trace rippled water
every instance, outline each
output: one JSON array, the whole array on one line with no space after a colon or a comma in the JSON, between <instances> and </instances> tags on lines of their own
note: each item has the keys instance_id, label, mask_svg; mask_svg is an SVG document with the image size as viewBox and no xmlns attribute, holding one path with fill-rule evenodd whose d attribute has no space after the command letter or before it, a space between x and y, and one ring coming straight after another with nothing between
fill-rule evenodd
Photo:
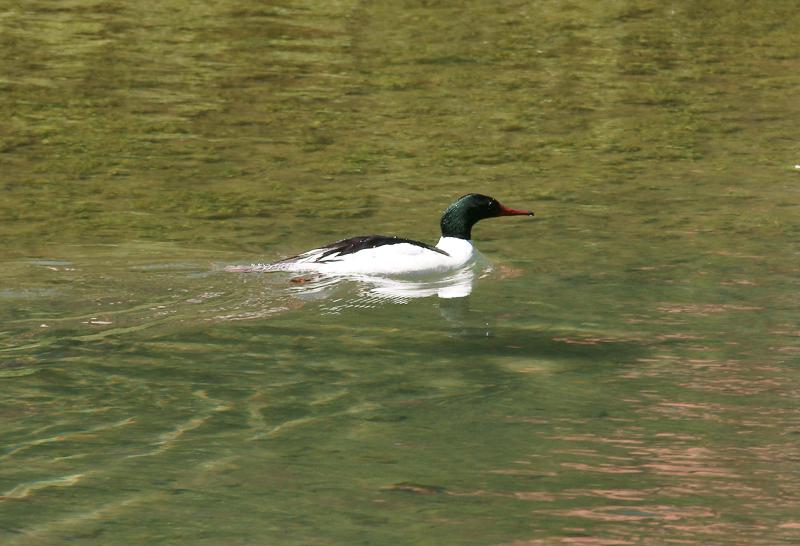
<instances>
[{"instance_id":1,"label":"rippled water","mask_svg":"<svg viewBox=\"0 0 800 546\"><path fill-rule=\"evenodd\" d=\"M800 13L790 1L720 2L314 2L137 3L71 0L0 5L0 438L0 541L5 544L703 544L793 544L800 541L800 303L800 185L799 160ZM439 297L442 286L228 273L225 265L274 260L341 237L378 232L435 242L440 212L455 198L470 191L487 192L511 206L535 209L537 217L490 220L475 226L475 242L491 263L466 279L468 297Z\"/></svg>"}]
</instances>

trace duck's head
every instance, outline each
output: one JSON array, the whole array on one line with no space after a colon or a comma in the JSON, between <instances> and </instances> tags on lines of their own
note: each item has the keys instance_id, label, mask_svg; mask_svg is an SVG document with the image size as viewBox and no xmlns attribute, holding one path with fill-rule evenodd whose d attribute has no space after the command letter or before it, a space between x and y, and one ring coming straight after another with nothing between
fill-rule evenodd
<instances>
[{"instance_id":1,"label":"duck's head","mask_svg":"<svg viewBox=\"0 0 800 546\"><path fill-rule=\"evenodd\" d=\"M445 210L441 219L441 231L443 237L452 237L470 240L472 226L478 221L483 219L501 216L523 215L534 216L533 211L513 209L505 206L492 197L474 193L462 196Z\"/></svg>"}]
</instances>

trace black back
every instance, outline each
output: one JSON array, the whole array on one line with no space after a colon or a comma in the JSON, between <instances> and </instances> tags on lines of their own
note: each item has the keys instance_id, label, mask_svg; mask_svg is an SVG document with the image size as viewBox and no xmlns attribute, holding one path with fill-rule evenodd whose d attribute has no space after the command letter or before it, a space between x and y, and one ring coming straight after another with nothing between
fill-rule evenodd
<instances>
[{"instance_id":1,"label":"black back","mask_svg":"<svg viewBox=\"0 0 800 546\"><path fill-rule=\"evenodd\" d=\"M449 255L440 249L425 243L395 236L370 235L368 236L359 236L346 239L331 243L322 247L327 250L317 258L317 262L321 261L325 258L332 255L337 254L341 256L355 253L362 250L393 244L406 243L414 245L446 255Z\"/></svg>"},{"instance_id":2,"label":"black back","mask_svg":"<svg viewBox=\"0 0 800 546\"><path fill-rule=\"evenodd\" d=\"M367 236L359 236L345 239L330 243L319 248L318 250L324 250L314 261L318 263L323 262L339 261L334 258L330 259L325 259L331 256L342 256L355 253L362 250L395 244L406 243L421 247L444 255L449 256L445 251L425 243L395 236L371 235ZM302 256L298 255L280 261L282 262L290 262Z\"/></svg>"}]
</instances>

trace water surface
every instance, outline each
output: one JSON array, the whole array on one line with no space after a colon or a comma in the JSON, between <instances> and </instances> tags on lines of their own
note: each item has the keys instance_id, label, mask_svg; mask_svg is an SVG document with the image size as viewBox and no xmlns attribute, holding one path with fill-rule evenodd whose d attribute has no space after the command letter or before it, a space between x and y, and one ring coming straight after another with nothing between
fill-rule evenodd
<instances>
[{"instance_id":1,"label":"water surface","mask_svg":"<svg viewBox=\"0 0 800 546\"><path fill-rule=\"evenodd\" d=\"M405 2L101 2L11 2L0 9L0 381L0 459L0 541L9 544L700 544L793 544L800 540L800 367L800 228L800 145L798 14L794 1L757 1L734 8L727 2ZM325 285L291 282L289 275L226 274L224 265L274 260L341 237L378 232L435 242L440 212L457 196L476 190L538 215L481 222L473 234L493 269L476 277L468 298L389 297L353 281Z\"/></svg>"}]
</instances>

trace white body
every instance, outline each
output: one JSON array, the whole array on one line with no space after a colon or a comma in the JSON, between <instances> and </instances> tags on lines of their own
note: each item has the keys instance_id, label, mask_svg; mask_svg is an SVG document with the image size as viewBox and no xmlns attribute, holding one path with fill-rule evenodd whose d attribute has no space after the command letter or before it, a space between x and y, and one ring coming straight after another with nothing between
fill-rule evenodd
<instances>
[{"instance_id":1,"label":"white body","mask_svg":"<svg viewBox=\"0 0 800 546\"><path fill-rule=\"evenodd\" d=\"M368 248L346 255L332 254L321 259L319 257L329 250L325 248L311 250L290 261L261 265L254 265L247 269L253 271L279 271L316 272L329 275L406 275L449 272L458 269L472 262L476 256L476 252L471 242L467 240L453 237L441 237L435 247L447 253L446 255L420 246L403 242Z\"/></svg>"}]
</instances>

